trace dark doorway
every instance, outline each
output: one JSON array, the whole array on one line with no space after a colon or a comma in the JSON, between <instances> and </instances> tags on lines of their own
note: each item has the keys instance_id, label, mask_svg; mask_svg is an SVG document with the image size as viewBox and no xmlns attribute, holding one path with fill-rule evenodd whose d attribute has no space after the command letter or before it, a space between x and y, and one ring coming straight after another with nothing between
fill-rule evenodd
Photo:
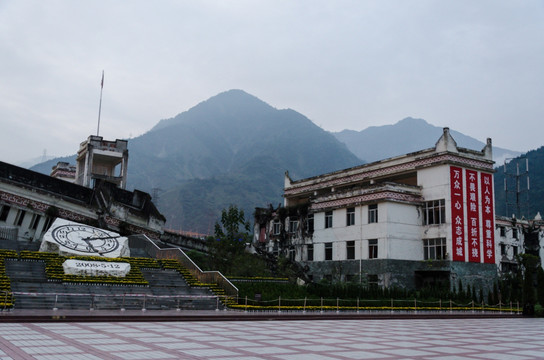
<instances>
[{"instance_id":1,"label":"dark doorway","mask_svg":"<svg viewBox=\"0 0 544 360\"><path fill-rule=\"evenodd\" d=\"M424 288L431 288L450 289L450 271L415 271L415 285L417 290Z\"/></svg>"}]
</instances>

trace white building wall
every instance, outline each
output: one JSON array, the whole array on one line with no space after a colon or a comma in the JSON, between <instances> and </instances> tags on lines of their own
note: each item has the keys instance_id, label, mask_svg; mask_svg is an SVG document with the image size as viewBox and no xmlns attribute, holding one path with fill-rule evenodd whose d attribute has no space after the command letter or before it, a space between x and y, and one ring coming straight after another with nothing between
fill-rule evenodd
<instances>
[{"instance_id":1,"label":"white building wall","mask_svg":"<svg viewBox=\"0 0 544 360\"><path fill-rule=\"evenodd\" d=\"M516 255L524 253L523 240L524 236L522 226L515 226L509 221L505 221L501 219L496 219L495 240L496 255L495 257L497 266L500 271L507 271L509 266L516 266L513 264L517 263ZM517 234L514 234L514 229L516 229ZM504 253L502 253L501 249L504 249Z\"/></svg>"},{"instance_id":2,"label":"white building wall","mask_svg":"<svg viewBox=\"0 0 544 360\"><path fill-rule=\"evenodd\" d=\"M450 180L450 165L441 165L427 168L419 169L417 175L418 185L422 187L422 195L427 200L434 200L444 198L449 198L450 190L449 184Z\"/></svg>"},{"instance_id":3,"label":"white building wall","mask_svg":"<svg viewBox=\"0 0 544 360\"><path fill-rule=\"evenodd\" d=\"M391 202L383 202L378 204L378 223L368 223L368 205L355 206L355 225L346 226L346 208L333 210L333 227L325 229L325 212L318 212L314 214L314 232L312 240L314 247L314 261L325 261L325 243L333 242L333 260L347 260L347 241L355 241L355 259L369 259L369 239L378 239L378 259L387 258L409 260L423 260L423 246L421 232L421 215L416 206L410 204Z\"/></svg>"},{"instance_id":4,"label":"white building wall","mask_svg":"<svg viewBox=\"0 0 544 360\"><path fill-rule=\"evenodd\" d=\"M340 241L338 241L333 244L333 259L336 260L344 260L347 258L346 243L347 240L343 239Z\"/></svg>"},{"instance_id":5,"label":"white building wall","mask_svg":"<svg viewBox=\"0 0 544 360\"><path fill-rule=\"evenodd\" d=\"M314 241L314 261L324 261L325 259L324 252L325 254L325 247L324 243L315 243Z\"/></svg>"},{"instance_id":6,"label":"white building wall","mask_svg":"<svg viewBox=\"0 0 544 360\"><path fill-rule=\"evenodd\" d=\"M14 207L15 206L7 205L10 206L10 210L6 219L4 223L2 224L7 225L14 225L16 217L18 212L18 208ZM1 221L0 224L2 223Z\"/></svg>"},{"instance_id":7,"label":"white building wall","mask_svg":"<svg viewBox=\"0 0 544 360\"><path fill-rule=\"evenodd\" d=\"M423 260L423 244L421 234L421 229L422 217L416 206L411 204L397 203L390 202L383 205L386 210L387 234L386 243L387 241L387 256L392 259L411 260Z\"/></svg>"},{"instance_id":8,"label":"white building wall","mask_svg":"<svg viewBox=\"0 0 544 360\"><path fill-rule=\"evenodd\" d=\"M451 217L451 200L450 177L450 165L443 165L430 168L425 168L418 171L418 185L422 187L422 194L425 201L429 201L443 199L445 200L445 212L446 218L445 223L441 224L427 225L424 224L424 216L422 212L420 217L421 231L421 239L446 238L447 254L447 259L452 260L451 255L453 251ZM466 210L467 205L465 202L464 206ZM423 252L421 258L423 260Z\"/></svg>"},{"instance_id":9,"label":"white building wall","mask_svg":"<svg viewBox=\"0 0 544 360\"><path fill-rule=\"evenodd\" d=\"M355 224L353 225L347 226L346 218L347 216L347 208L338 209L333 212L333 228L335 229L334 233L337 240L341 240L344 241L360 239L361 237L361 218L360 220L361 207L355 207Z\"/></svg>"},{"instance_id":10,"label":"white building wall","mask_svg":"<svg viewBox=\"0 0 544 360\"><path fill-rule=\"evenodd\" d=\"M314 252L314 261L325 261L325 242L333 242L335 239L334 227L338 220L338 215L333 210L333 227L325 229L325 212L318 212L314 214L314 232L313 236ZM333 257L334 255L334 249L333 251Z\"/></svg>"},{"instance_id":11,"label":"white building wall","mask_svg":"<svg viewBox=\"0 0 544 360\"><path fill-rule=\"evenodd\" d=\"M369 223L369 205L365 205L362 207L363 211L363 239L383 239L386 234L386 228L387 224L385 223L386 215L386 207L385 203L378 203L378 222L374 223Z\"/></svg>"}]
</instances>

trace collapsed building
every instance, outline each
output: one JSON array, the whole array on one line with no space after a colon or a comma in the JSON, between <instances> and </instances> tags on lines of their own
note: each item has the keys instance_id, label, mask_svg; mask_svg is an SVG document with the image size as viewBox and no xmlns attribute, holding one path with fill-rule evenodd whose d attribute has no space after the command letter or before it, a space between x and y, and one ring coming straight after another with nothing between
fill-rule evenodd
<instances>
[{"instance_id":1,"label":"collapsed building","mask_svg":"<svg viewBox=\"0 0 544 360\"><path fill-rule=\"evenodd\" d=\"M0 238L30 242L39 241L57 217L118 232L122 234L144 234L152 239L160 239L166 220L153 203L150 194L137 190L131 191L125 190L128 155L126 140L106 141L100 136L91 136L81 144L78 153L78 160L74 176L69 175L74 171L58 171L69 168L66 164L58 164L53 169L53 177L5 163L0 161Z\"/></svg>"},{"instance_id":2,"label":"collapsed building","mask_svg":"<svg viewBox=\"0 0 544 360\"><path fill-rule=\"evenodd\" d=\"M481 152L458 147L448 128L444 128L443 134L432 148L306 179L293 180L286 171L285 178L283 207L256 209L254 246L261 251L284 255L300 264L313 281L354 281L388 287L393 286L411 289L427 286L442 286L454 288L460 279L465 284L488 288L497 277L497 264L510 262L515 256L505 251L497 255L497 246L507 242L495 233L501 229L496 226L494 209L492 144L490 138Z\"/></svg>"}]
</instances>

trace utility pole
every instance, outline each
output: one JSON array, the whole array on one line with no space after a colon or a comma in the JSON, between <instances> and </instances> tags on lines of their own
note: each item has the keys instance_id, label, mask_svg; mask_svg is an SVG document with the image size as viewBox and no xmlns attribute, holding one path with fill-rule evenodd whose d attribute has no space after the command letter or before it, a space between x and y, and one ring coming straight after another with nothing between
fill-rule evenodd
<instances>
[{"instance_id":1,"label":"utility pole","mask_svg":"<svg viewBox=\"0 0 544 360\"><path fill-rule=\"evenodd\" d=\"M99 135L100 121L101 113L102 95L104 80L104 71L102 71L101 87L100 94L99 108L98 117L97 135L98 137Z\"/></svg>"},{"instance_id":2,"label":"utility pole","mask_svg":"<svg viewBox=\"0 0 544 360\"><path fill-rule=\"evenodd\" d=\"M528 158L525 157L525 166L523 169L523 158L519 157L520 158L507 158L504 162L504 183L506 216L509 216L509 205L515 205L516 217L518 218L522 218L522 209L525 209L527 217L529 216L529 193L530 187ZM515 190L509 189L509 178L514 180L515 184ZM509 201L509 193L513 192L515 193L515 202ZM524 176L526 179L526 189L522 189L521 181ZM522 200L522 192L526 192L526 197ZM520 162L522 166L520 171ZM514 165L515 162L515 169Z\"/></svg>"}]
</instances>

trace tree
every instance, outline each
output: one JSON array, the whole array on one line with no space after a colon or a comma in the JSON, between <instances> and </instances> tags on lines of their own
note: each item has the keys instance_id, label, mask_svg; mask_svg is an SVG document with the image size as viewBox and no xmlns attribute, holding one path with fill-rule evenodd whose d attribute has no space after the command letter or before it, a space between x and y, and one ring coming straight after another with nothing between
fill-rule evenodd
<instances>
[{"instance_id":1,"label":"tree","mask_svg":"<svg viewBox=\"0 0 544 360\"><path fill-rule=\"evenodd\" d=\"M537 300L539 304L543 307L544 307L544 270L540 265L537 270L537 282L538 286L537 287Z\"/></svg>"},{"instance_id":2,"label":"tree","mask_svg":"<svg viewBox=\"0 0 544 360\"><path fill-rule=\"evenodd\" d=\"M244 210L238 209L235 205L230 205L228 210L223 209L221 216L221 224L216 222L215 227L215 237L224 240L235 241L239 242L248 240L250 228L249 222L245 220Z\"/></svg>"},{"instance_id":3,"label":"tree","mask_svg":"<svg viewBox=\"0 0 544 360\"><path fill-rule=\"evenodd\" d=\"M232 204L228 209L223 209L222 212L220 222L216 222L215 227L215 236L208 238L208 244L210 251L212 266L217 270L227 275L233 275L237 273L235 270L245 266L246 261L241 260L247 256L252 256L249 254L245 254L245 250L246 246L250 241L251 236L249 232L250 227L249 222L245 220L245 216L243 211Z\"/></svg>"},{"instance_id":4,"label":"tree","mask_svg":"<svg viewBox=\"0 0 544 360\"><path fill-rule=\"evenodd\" d=\"M521 262L523 267L524 273L522 292L523 310L524 315L534 315L534 306L536 302L535 281L535 276L537 272L537 268L541 260L536 256L529 254L521 254Z\"/></svg>"}]
</instances>

